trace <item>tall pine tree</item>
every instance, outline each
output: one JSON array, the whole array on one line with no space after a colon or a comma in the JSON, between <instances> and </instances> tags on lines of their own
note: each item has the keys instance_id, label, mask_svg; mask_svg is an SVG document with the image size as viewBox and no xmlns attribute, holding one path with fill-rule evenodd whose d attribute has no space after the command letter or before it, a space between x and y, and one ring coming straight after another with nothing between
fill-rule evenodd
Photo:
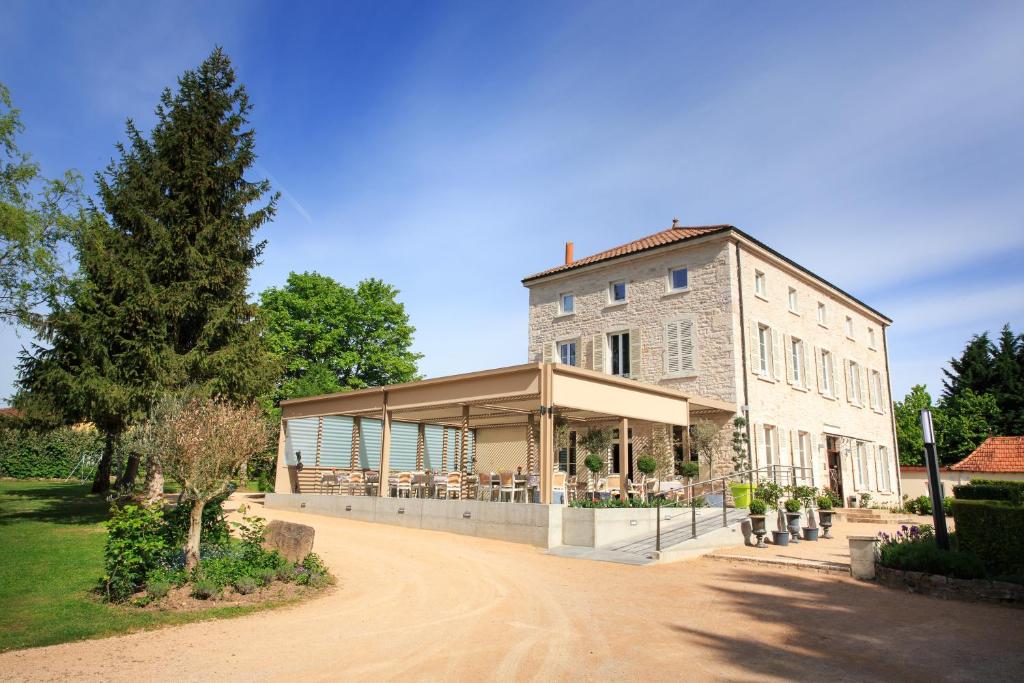
<instances>
[{"instance_id":1,"label":"tall pine tree","mask_svg":"<svg viewBox=\"0 0 1024 683\"><path fill-rule=\"evenodd\" d=\"M277 195L256 207L271 191L268 180L248 181L245 176L255 161L253 130L247 127L251 106L243 85L238 85L228 57L218 47L198 68L181 76L176 93L166 88L156 109L157 122L148 140L129 120L127 125L128 143L118 145L119 158L97 177L101 208L93 207L93 219L76 241L80 272L63 299L55 301L41 334L48 347L37 346L21 363L21 387L32 399L42 396L68 419L92 421L105 434L107 445L93 490L106 489L114 443L124 430L144 414L159 393L197 384L210 393L248 402L269 390L278 369L261 341L255 306L245 296L250 269L256 264L266 242L254 242L254 233L274 215ZM123 478L132 480L139 461L132 455Z\"/></svg>"}]
</instances>

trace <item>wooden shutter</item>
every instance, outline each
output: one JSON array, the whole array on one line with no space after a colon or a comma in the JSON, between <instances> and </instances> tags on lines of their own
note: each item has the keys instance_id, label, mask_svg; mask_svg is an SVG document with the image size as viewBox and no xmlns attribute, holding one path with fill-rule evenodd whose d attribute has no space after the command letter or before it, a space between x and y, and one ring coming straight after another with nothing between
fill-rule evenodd
<instances>
[{"instance_id":1,"label":"wooden shutter","mask_svg":"<svg viewBox=\"0 0 1024 683\"><path fill-rule=\"evenodd\" d=\"M756 321L750 321L749 325L750 331L748 337L748 347L750 370L755 374L760 374L760 360L759 327Z\"/></svg>"},{"instance_id":2,"label":"wooden shutter","mask_svg":"<svg viewBox=\"0 0 1024 683\"><path fill-rule=\"evenodd\" d=\"M681 356L679 347L680 325L680 321L670 321L665 324L664 329L665 350L664 353L664 371L666 375L678 375L681 371Z\"/></svg>"},{"instance_id":3,"label":"wooden shutter","mask_svg":"<svg viewBox=\"0 0 1024 683\"><path fill-rule=\"evenodd\" d=\"M542 346L542 363L549 363L554 362L556 355L556 351L557 343L544 343Z\"/></svg>"},{"instance_id":4,"label":"wooden shutter","mask_svg":"<svg viewBox=\"0 0 1024 683\"><path fill-rule=\"evenodd\" d=\"M819 395L823 393L822 379L821 379L823 363L821 356L821 350L817 347L813 347L813 371L815 375L815 383Z\"/></svg>"},{"instance_id":5,"label":"wooden shutter","mask_svg":"<svg viewBox=\"0 0 1024 683\"><path fill-rule=\"evenodd\" d=\"M852 386L850 381L849 360L843 358L842 364L843 374L843 379L846 389L846 398L848 403L853 403Z\"/></svg>"},{"instance_id":6,"label":"wooden shutter","mask_svg":"<svg viewBox=\"0 0 1024 683\"><path fill-rule=\"evenodd\" d=\"M696 372L696 361L694 352L693 333L693 318L667 322L664 329L665 341L665 366L664 370L666 375L688 375Z\"/></svg>"},{"instance_id":7,"label":"wooden shutter","mask_svg":"<svg viewBox=\"0 0 1024 683\"><path fill-rule=\"evenodd\" d=\"M802 341L800 343L800 356L802 369L801 386L808 389L812 386L807 377L808 372L814 372L814 366L813 362L809 364L808 361L808 346L806 342Z\"/></svg>"},{"instance_id":8,"label":"wooden shutter","mask_svg":"<svg viewBox=\"0 0 1024 683\"><path fill-rule=\"evenodd\" d=\"M776 428L775 432L777 436L778 448L777 447L778 462L781 466L787 464L787 458L788 434L786 429Z\"/></svg>"},{"instance_id":9,"label":"wooden shutter","mask_svg":"<svg viewBox=\"0 0 1024 683\"><path fill-rule=\"evenodd\" d=\"M598 371L605 372L605 352L605 334L595 334L592 339L591 368Z\"/></svg>"},{"instance_id":10,"label":"wooden shutter","mask_svg":"<svg viewBox=\"0 0 1024 683\"><path fill-rule=\"evenodd\" d=\"M771 434L773 441L773 448L772 448L775 464L781 464L782 460L781 459L780 442L779 435L780 429L776 427L771 430Z\"/></svg>"},{"instance_id":11,"label":"wooden shutter","mask_svg":"<svg viewBox=\"0 0 1024 683\"><path fill-rule=\"evenodd\" d=\"M630 370L629 377L639 380L642 376L643 363L642 358L641 330L638 328L629 330L630 340L629 344L630 366Z\"/></svg>"},{"instance_id":12,"label":"wooden shutter","mask_svg":"<svg viewBox=\"0 0 1024 683\"><path fill-rule=\"evenodd\" d=\"M781 335L776 329L771 328L771 351L770 353L772 377L776 380L781 380L784 372L784 361L780 357Z\"/></svg>"}]
</instances>

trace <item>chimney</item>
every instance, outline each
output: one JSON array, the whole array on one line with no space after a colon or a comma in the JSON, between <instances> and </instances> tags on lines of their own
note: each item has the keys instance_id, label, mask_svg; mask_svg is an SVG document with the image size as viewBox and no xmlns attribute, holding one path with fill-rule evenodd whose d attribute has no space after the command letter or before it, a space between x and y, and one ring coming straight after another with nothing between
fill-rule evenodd
<instances>
[{"instance_id":1,"label":"chimney","mask_svg":"<svg viewBox=\"0 0 1024 683\"><path fill-rule=\"evenodd\" d=\"M672 227L674 228L678 228L679 226L679 219L677 218L673 218L672 223Z\"/></svg>"},{"instance_id":2,"label":"chimney","mask_svg":"<svg viewBox=\"0 0 1024 683\"><path fill-rule=\"evenodd\" d=\"M573 246L574 246L572 241L565 242L565 265L570 265L574 262Z\"/></svg>"}]
</instances>

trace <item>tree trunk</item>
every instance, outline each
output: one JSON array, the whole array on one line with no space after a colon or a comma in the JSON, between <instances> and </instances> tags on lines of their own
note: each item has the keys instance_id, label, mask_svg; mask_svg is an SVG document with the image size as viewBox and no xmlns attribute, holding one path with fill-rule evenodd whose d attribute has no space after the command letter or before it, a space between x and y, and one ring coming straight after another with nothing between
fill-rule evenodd
<instances>
[{"instance_id":1,"label":"tree trunk","mask_svg":"<svg viewBox=\"0 0 1024 683\"><path fill-rule=\"evenodd\" d=\"M147 505L159 504L163 500L164 480L163 469L159 459L151 456L147 460L145 484L145 501Z\"/></svg>"},{"instance_id":2,"label":"tree trunk","mask_svg":"<svg viewBox=\"0 0 1024 683\"><path fill-rule=\"evenodd\" d=\"M140 463L140 457L136 454L131 454L128 458L126 462L125 468L120 478L116 481L115 486L118 490L125 492L130 492L134 487L138 472Z\"/></svg>"},{"instance_id":3,"label":"tree trunk","mask_svg":"<svg viewBox=\"0 0 1024 683\"><path fill-rule=\"evenodd\" d=\"M203 509L205 505L204 501L193 501L190 517L190 523L185 551L185 569L190 572L199 564L199 556L201 535L202 517Z\"/></svg>"},{"instance_id":4,"label":"tree trunk","mask_svg":"<svg viewBox=\"0 0 1024 683\"><path fill-rule=\"evenodd\" d=\"M109 432L105 434L104 450L95 475L91 491L94 493L104 493L110 489L110 474L114 448L114 442L115 438L113 434Z\"/></svg>"}]
</instances>

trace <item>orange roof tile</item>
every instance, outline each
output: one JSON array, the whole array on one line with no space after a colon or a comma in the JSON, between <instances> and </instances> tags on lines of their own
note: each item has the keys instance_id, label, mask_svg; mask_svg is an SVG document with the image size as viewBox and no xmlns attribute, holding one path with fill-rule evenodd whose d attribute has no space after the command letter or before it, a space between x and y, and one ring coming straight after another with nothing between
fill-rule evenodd
<instances>
[{"instance_id":1,"label":"orange roof tile","mask_svg":"<svg viewBox=\"0 0 1024 683\"><path fill-rule=\"evenodd\" d=\"M971 454L961 461L953 465L951 469L955 471L1004 473L1024 473L1024 436L994 436L989 438Z\"/></svg>"},{"instance_id":2,"label":"orange roof tile","mask_svg":"<svg viewBox=\"0 0 1024 683\"><path fill-rule=\"evenodd\" d=\"M576 260L569 264L564 264L524 278L524 282L560 272L566 271L661 246L690 239L712 233L733 229L731 225L714 225L708 226L672 227L634 241Z\"/></svg>"}]
</instances>

